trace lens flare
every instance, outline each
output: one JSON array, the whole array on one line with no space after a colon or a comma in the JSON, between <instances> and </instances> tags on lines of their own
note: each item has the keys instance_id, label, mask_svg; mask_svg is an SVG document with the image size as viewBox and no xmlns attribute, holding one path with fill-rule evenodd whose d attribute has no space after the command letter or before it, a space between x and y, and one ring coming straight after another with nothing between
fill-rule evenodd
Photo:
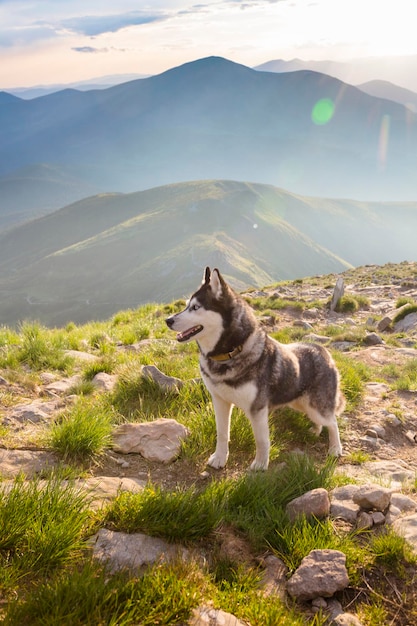
<instances>
[{"instance_id":1,"label":"lens flare","mask_svg":"<svg viewBox=\"0 0 417 626\"><path fill-rule=\"evenodd\" d=\"M378 163L380 168L384 169L386 164L388 148L389 139L390 119L390 115L384 115L382 118L379 136L378 155Z\"/></svg>"},{"instance_id":2,"label":"lens flare","mask_svg":"<svg viewBox=\"0 0 417 626\"><path fill-rule=\"evenodd\" d=\"M316 102L314 106L311 114L311 118L314 124L319 125L324 125L328 123L332 118L334 114L335 106L334 101L328 98L323 98Z\"/></svg>"}]
</instances>

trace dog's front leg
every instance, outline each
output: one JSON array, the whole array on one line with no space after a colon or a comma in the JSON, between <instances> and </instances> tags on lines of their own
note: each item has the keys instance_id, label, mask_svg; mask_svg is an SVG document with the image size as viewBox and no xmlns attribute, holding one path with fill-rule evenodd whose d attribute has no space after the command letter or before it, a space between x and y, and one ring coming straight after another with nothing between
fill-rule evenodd
<instances>
[{"instance_id":1,"label":"dog's front leg","mask_svg":"<svg viewBox=\"0 0 417 626\"><path fill-rule=\"evenodd\" d=\"M231 413L234 405L217 395L212 394L213 405L215 412L217 439L215 452L208 458L208 465L217 469L224 467L227 461L229 452L230 424Z\"/></svg>"},{"instance_id":2,"label":"dog's front leg","mask_svg":"<svg viewBox=\"0 0 417 626\"><path fill-rule=\"evenodd\" d=\"M267 406L259 411L248 413L248 417L251 423L256 445L256 453L255 458L250 467L251 470L267 470L269 463L269 458L270 446L268 417L269 413Z\"/></svg>"}]
</instances>

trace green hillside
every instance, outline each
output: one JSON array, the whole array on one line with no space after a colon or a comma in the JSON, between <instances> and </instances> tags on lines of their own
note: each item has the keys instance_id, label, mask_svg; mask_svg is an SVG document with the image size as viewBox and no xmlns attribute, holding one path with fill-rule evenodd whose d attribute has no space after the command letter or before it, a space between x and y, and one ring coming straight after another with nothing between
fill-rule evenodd
<instances>
[{"instance_id":1,"label":"green hillside","mask_svg":"<svg viewBox=\"0 0 417 626\"><path fill-rule=\"evenodd\" d=\"M414 234L417 226L417 204L399 206L301 197L268 185L212 180L174 184L130 194L104 194L85 199L46 216L20 226L0 236L0 318L3 323L13 324L22 319L30 318L54 325L105 318L118 310L149 302L159 302L187 295L196 288L204 265L218 266L236 288L257 287L284 279L342 271L349 267L369 263L397 262L415 256Z\"/></svg>"}]
</instances>

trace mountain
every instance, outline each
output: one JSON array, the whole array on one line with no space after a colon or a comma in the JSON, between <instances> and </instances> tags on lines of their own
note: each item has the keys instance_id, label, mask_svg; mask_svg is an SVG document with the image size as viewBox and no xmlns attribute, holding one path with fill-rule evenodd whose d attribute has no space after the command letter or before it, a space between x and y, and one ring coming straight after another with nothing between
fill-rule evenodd
<instances>
[{"instance_id":1,"label":"mountain","mask_svg":"<svg viewBox=\"0 0 417 626\"><path fill-rule=\"evenodd\" d=\"M0 231L16 224L56 210L63 206L97 192L97 188L83 179L83 172L71 171L69 167L65 170L59 167L45 164L37 164L24 167L8 176L0 177Z\"/></svg>"},{"instance_id":2,"label":"mountain","mask_svg":"<svg viewBox=\"0 0 417 626\"><path fill-rule=\"evenodd\" d=\"M84 92L68 89L33 100L14 100L0 104L0 175L5 179L17 170L41 163L60 168L62 172L82 171L85 181L99 190L130 192L180 181L222 178L256 181L290 189L294 192L321 197L353 197L368 200L372 199L413 200L417 198L417 117L401 105L371 96L334 78L311 71L281 73L262 72L216 57L210 57L174 68L162 74L105 89ZM318 103L323 105L327 117L317 116Z\"/></svg>"},{"instance_id":3,"label":"mountain","mask_svg":"<svg viewBox=\"0 0 417 626\"><path fill-rule=\"evenodd\" d=\"M77 323L106 318L121 309L130 308L149 302L164 302L189 295L206 264L219 267L238 289L274 283L280 280L341 271L351 266L415 259L415 234L417 227L417 203L371 203L328 200L298 196L273 186L222 180L207 180L169 185L131 194L102 194L73 204L51 214L16 227L0 236L0 318L2 323L14 325L21 319L36 319L48 325L63 325L71 320Z\"/></svg>"},{"instance_id":4,"label":"mountain","mask_svg":"<svg viewBox=\"0 0 417 626\"><path fill-rule=\"evenodd\" d=\"M417 55L405 55L403 56L388 56L356 58L345 61L321 60L310 60L294 59L287 61L281 59L268 61L253 68L262 71L287 72L307 69L329 75L344 81L350 84L355 85L373 80L387 81L406 89L417 92Z\"/></svg>"},{"instance_id":5,"label":"mountain","mask_svg":"<svg viewBox=\"0 0 417 626\"><path fill-rule=\"evenodd\" d=\"M143 74L117 74L115 75L106 75L86 80L63 84L40 85L31 87L24 87L7 89L7 92L23 99L31 99L46 95L69 88L80 90L103 89L113 85L119 84L148 76Z\"/></svg>"},{"instance_id":6,"label":"mountain","mask_svg":"<svg viewBox=\"0 0 417 626\"><path fill-rule=\"evenodd\" d=\"M374 80L358 85L358 88L370 95L380 98L384 98L407 106L414 114L417 110L417 93L397 86L387 81Z\"/></svg>"}]
</instances>

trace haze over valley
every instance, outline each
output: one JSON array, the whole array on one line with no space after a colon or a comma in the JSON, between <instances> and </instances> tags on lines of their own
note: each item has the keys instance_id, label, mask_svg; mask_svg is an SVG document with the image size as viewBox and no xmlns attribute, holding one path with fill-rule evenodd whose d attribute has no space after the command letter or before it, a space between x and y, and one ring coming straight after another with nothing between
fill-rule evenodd
<instances>
[{"instance_id":1,"label":"haze over valley","mask_svg":"<svg viewBox=\"0 0 417 626\"><path fill-rule=\"evenodd\" d=\"M174 184L130 194L103 194L83 200L41 218L24 223L0 235L0 315L3 322L12 325L25 318L37 319L48 325L62 325L72 320L77 323L106 318L121 309L132 308L147 302L165 302L188 296L196 287L206 264L219 267L235 288L241 290L251 286L260 288L278 281L319 274L338 273L350 267L371 263L399 262L414 257L417 226L417 203L373 203L303 197L269 185L212 180Z\"/></svg>"},{"instance_id":2,"label":"haze over valley","mask_svg":"<svg viewBox=\"0 0 417 626\"><path fill-rule=\"evenodd\" d=\"M136 79L106 88L81 91L69 89L26 100L6 92L0 92L0 321L11 325L29 317L51 325L102 319L124 308L186 296L194 289L205 264L217 265L237 289L259 287L279 281L326 273L337 273L356 265L415 260L417 223L417 119L409 91L386 82L354 86L328 75L308 69L293 71L261 71L218 57L206 57L148 78Z\"/></svg>"}]
</instances>

